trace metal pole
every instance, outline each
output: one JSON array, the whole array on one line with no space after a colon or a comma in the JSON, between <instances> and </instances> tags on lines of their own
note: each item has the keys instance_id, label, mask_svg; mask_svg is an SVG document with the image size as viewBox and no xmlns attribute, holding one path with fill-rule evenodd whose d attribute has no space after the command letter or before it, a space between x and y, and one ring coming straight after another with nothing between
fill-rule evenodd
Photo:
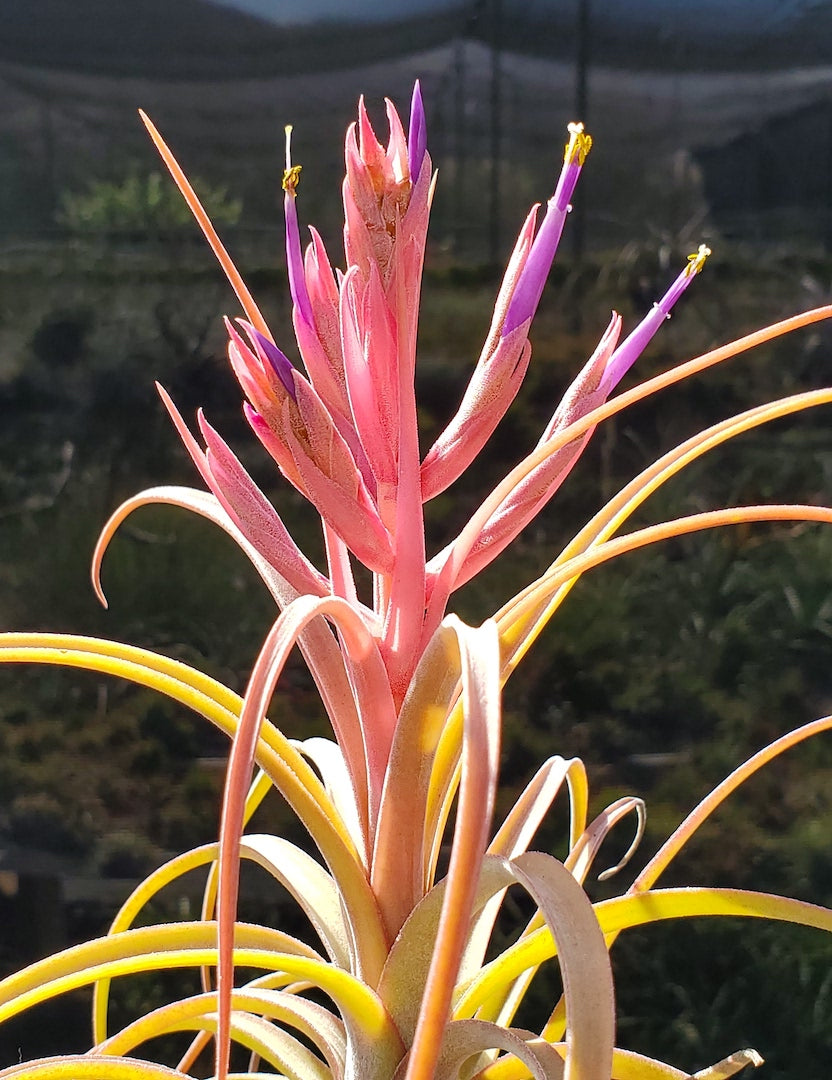
<instances>
[{"instance_id":1,"label":"metal pole","mask_svg":"<svg viewBox=\"0 0 832 1080\"><path fill-rule=\"evenodd\" d=\"M578 0L575 66L575 89L574 98L575 120L588 124L588 74L590 58L589 42L590 36L590 0ZM573 257L576 263L580 262L584 252L586 219L585 204L586 184L581 184L582 195L573 211L571 228Z\"/></svg>"},{"instance_id":2,"label":"metal pole","mask_svg":"<svg viewBox=\"0 0 832 1080\"><path fill-rule=\"evenodd\" d=\"M454 180L454 220L452 233L455 252L459 255L463 242L465 230L464 224L466 216L465 187L466 162L465 71L465 60L466 38L462 35L456 39L454 49L454 151L455 157Z\"/></svg>"},{"instance_id":3,"label":"metal pole","mask_svg":"<svg viewBox=\"0 0 832 1080\"><path fill-rule=\"evenodd\" d=\"M830 170L832 166L832 109L827 101L825 106L826 112L826 167L824 171L826 179L825 224L824 250L827 255L832 251L832 174Z\"/></svg>"},{"instance_id":4,"label":"metal pole","mask_svg":"<svg viewBox=\"0 0 832 1080\"><path fill-rule=\"evenodd\" d=\"M502 132L501 114L502 104L501 42L502 28L502 0L492 0L491 9L491 64L490 123L489 232L489 261L495 265L500 259L500 176Z\"/></svg>"}]
</instances>

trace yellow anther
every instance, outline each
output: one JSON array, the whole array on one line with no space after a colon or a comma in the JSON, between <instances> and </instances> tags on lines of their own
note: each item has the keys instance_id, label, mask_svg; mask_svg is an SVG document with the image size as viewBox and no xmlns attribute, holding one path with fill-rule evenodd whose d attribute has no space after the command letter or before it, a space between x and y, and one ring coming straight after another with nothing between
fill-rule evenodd
<instances>
[{"instance_id":1,"label":"yellow anther","mask_svg":"<svg viewBox=\"0 0 832 1080\"><path fill-rule=\"evenodd\" d=\"M299 164L288 169L284 170L282 181L282 187L284 191L294 192L297 186L302 168Z\"/></svg>"},{"instance_id":2,"label":"yellow anther","mask_svg":"<svg viewBox=\"0 0 832 1080\"><path fill-rule=\"evenodd\" d=\"M298 165L292 165L291 160L291 141L292 125L285 125L285 167L282 179L282 186L283 190L294 194L298 183L302 166Z\"/></svg>"},{"instance_id":3,"label":"yellow anther","mask_svg":"<svg viewBox=\"0 0 832 1080\"><path fill-rule=\"evenodd\" d=\"M564 163L569 164L577 161L579 167L583 165L592 145L592 137L584 132L584 124L572 122L567 126L570 137L569 141L566 145L564 155Z\"/></svg>"},{"instance_id":4,"label":"yellow anther","mask_svg":"<svg viewBox=\"0 0 832 1080\"><path fill-rule=\"evenodd\" d=\"M687 275L692 276L700 272L703 267L707 257L711 255L711 249L704 244L701 244L696 252L692 253L688 256L688 263L686 269Z\"/></svg>"}]
</instances>

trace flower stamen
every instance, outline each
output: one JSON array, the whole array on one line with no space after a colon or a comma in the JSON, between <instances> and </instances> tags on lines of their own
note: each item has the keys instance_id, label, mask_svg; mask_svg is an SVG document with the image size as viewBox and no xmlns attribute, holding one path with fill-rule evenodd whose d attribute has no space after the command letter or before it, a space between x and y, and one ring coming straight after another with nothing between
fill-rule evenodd
<instances>
[{"instance_id":1,"label":"flower stamen","mask_svg":"<svg viewBox=\"0 0 832 1080\"><path fill-rule=\"evenodd\" d=\"M293 130L293 125L287 124L284 129L285 133L285 167L282 179L282 187L284 191L294 195L299 181L299 177L302 170L302 165L292 165L291 160L291 134Z\"/></svg>"},{"instance_id":2,"label":"flower stamen","mask_svg":"<svg viewBox=\"0 0 832 1080\"><path fill-rule=\"evenodd\" d=\"M286 236L286 248L287 266L290 290L295 309L308 326L314 327L314 317L306 283L295 200L298 181L302 166L291 163L291 141L292 125L285 125L285 167L282 179L282 187L284 191L284 209Z\"/></svg>"},{"instance_id":3,"label":"flower stamen","mask_svg":"<svg viewBox=\"0 0 832 1080\"><path fill-rule=\"evenodd\" d=\"M563 165L554 193L547 203L546 214L535 238L525 264L518 277L512 297L508 305L501 335L505 337L528 320L532 319L536 311L557 250L572 198L580 173L592 144L592 139L584 130L584 124L572 122L568 125L569 139L565 147Z\"/></svg>"}]
</instances>

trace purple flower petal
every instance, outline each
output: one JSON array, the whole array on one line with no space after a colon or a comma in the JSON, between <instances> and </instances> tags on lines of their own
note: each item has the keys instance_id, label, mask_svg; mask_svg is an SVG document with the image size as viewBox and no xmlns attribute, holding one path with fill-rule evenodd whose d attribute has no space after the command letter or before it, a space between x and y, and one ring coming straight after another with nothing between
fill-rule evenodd
<instances>
[{"instance_id":1,"label":"purple flower petal","mask_svg":"<svg viewBox=\"0 0 832 1080\"><path fill-rule=\"evenodd\" d=\"M557 249L569 209L569 204L592 140L584 131L582 124L569 124L570 139L565 150L563 167L553 196L547 203L546 215L534 240L525 265L519 276L507 309L501 333L503 337L534 316Z\"/></svg>"},{"instance_id":2,"label":"purple flower petal","mask_svg":"<svg viewBox=\"0 0 832 1080\"><path fill-rule=\"evenodd\" d=\"M419 80L416 80L413 91L408 134L408 160L411 182L415 184L419 177L427 148L426 122Z\"/></svg>"},{"instance_id":3,"label":"purple flower petal","mask_svg":"<svg viewBox=\"0 0 832 1080\"><path fill-rule=\"evenodd\" d=\"M294 368L291 362L279 348L257 329L251 328L250 332L253 336L256 344L268 361L273 370L293 400L297 400L293 376Z\"/></svg>"},{"instance_id":4,"label":"purple flower petal","mask_svg":"<svg viewBox=\"0 0 832 1080\"><path fill-rule=\"evenodd\" d=\"M282 181L282 186L285 193L284 202L287 265L290 291L294 305L309 326L314 326L313 312L306 284L295 199L301 166L291 164L290 142L292 127L288 124L285 129L286 139L286 165Z\"/></svg>"},{"instance_id":5,"label":"purple flower petal","mask_svg":"<svg viewBox=\"0 0 832 1080\"><path fill-rule=\"evenodd\" d=\"M603 382L605 393L610 392L638 358L664 321L669 317L670 311L679 298L702 268L711 251L704 243L697 251L689 256L687 264L660 301L654 304L650 312L611 355L604 373Z\"/></svg>"}]
</instances>

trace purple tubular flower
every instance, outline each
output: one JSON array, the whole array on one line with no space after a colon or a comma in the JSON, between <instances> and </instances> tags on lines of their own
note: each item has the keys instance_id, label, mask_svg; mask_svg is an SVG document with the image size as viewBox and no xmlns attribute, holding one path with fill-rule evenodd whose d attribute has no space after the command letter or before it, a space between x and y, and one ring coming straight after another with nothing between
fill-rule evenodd
<instances>
[{"instance_id":1,"label":"purple tubular flower","mask_svg":"<svg viewBox=\"0 0 832 1080\"><path fill-rule=\"evenodd\" d=\"M554 194L547 204L546 214L532 245L527 261L519 276L507 310L501 333L503 337L534 316L558 246L570 205L570 201L583 165L592 143L591 137L584 132L582 124L573 123L568 126L570 139L565 149L563 166Z\"/></svg>"},{"instance_id":2,"label":"purple tubular flower","mask_svg":"<svg viewBox=\"0 0 832 1080\"><path fill-rule=\"evenodd\" d=\"M611 391L638 358L664 321L669 317L670 311L676 302L702 268L711 251L704 243L696 252L691 254L685 267L660 301L654 304L652 309L642 321L618 347L610 357L602 379L605 394Z\"/></svg>"},{"instance_id":3,"label":"purple tubular flower","mask_svg":"<svg viewBox=\"0 0 832 1080\"><path fill-rule=\"evenodd\" d=\"M419 177L427 148L426 121L419 80L417 79L414 85L411 106L408 135L408 163L411 180L414 185Z\"/></svg>"},{"instance_id":4,"label":"purple tubular flower","mask_svg":"<svg viewBox=\"0 0 832 1080\"><path fill-rule=\"evenodd\" d=\"M254 337L258 346L285 388L294 401L297 401L293 375L294 368L291 362L279 348L257 329L251 328L250 332Z\"/></svg>"},{"instance_id":5,"label":"purple tubular flower","mask_svg":"<svg viewBox=\"0 0 832 1080\"><path fill-rule=\"evenodd\" d=\"M295 307L308 325L314 328L314 321L311 303L306 284L300 239L296 205L296 190L302 166L292 166L291 159L290 143L292 127L288 124L285 129L286 141L286 164L282 181L284 193L284 212L285 220L287 265L290 291Z\"/></svg>"}]
</instances>

